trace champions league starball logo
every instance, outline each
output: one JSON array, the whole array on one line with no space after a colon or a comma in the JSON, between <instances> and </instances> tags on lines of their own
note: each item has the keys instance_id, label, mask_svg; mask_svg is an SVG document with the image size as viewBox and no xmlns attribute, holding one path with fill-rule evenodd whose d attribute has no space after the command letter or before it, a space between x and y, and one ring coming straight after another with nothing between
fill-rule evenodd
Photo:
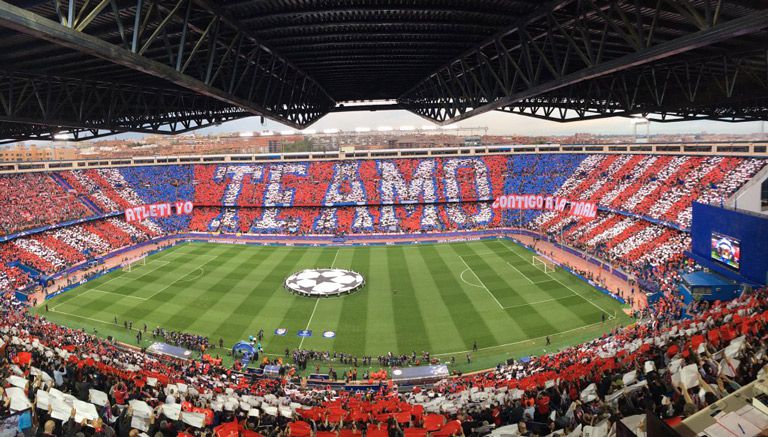
<instances>
[{"instance_id":1,"label":"champions league starball logo","mask_svg":"<svg viewBox=\"0 0 768 437\"><path fill-rule=\"evenodd\" d=\"M285 281L285 286L288 290L304 296L315 297L323 297L334 296L351 293L357 290L363 286L365 282L362 275L352 271L341 269L306 269L289 276Z\"/></svg>"}]
</instances>

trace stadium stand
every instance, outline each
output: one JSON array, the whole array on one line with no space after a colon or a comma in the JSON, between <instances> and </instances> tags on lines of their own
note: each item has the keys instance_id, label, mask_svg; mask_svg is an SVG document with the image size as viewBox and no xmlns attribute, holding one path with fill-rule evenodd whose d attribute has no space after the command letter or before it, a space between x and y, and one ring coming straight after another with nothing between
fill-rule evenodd
<instances>
[{"instance_id":1,"label":"stadium stand","mask_svg":"<svg viewBox=\"0 0 768 437\"><path fill-rule=\"evenodd\" d=\"M3 271L9 284L13 283L13 289L23 288L32 284L34 279L27 274L21 274L18 268L19 263L39 275L50 276L66 268L96 257L105 255L118 249L131 246L161 234L152 230L158 226L151 223L151 228L140 223L130 224L121 219L111 218L96 220L76 225L52 229L26 237L19 238L0 244L0 251L3 262Z\"/></svg>"},{"instance_id":2,"label":"stadium stand","mask_svg":"<svg viewBox=\"0 0 768 437\"><path fill-rule=\"evenodd\" d=\"M65 222L90 215L90 211L80 202L76 198L72 192L57 184L52 178L47 175L32 173L0 176L0 228L3 234L12 234L17 232Z\"/></svg>"},{"instance_id":3,"label":"stadium stand","mask_svg":"<svg viewBox=\"0 0 768 437\"><path fill-rule=\"evenodd\" d=\"M542 215L534 229L541 231L571 246L596 256L650 284L656 284L660 290L671 291L675 290L677 272L687 260L682 255L690 246L690 238L688 234L680 230L635 217L630 217L615 213L600 213L595 220L587 222L579 222L571 216L562 213L557 215Z\"/></svg>"},{"instance_id":4,"label":"stadium stand","mask_svg":"<svg viewBox=\"0 0 768 437\"><path fill-rule=\"evenodd\" d=\"M95 420L37 407L24 426L43 435L130 435L136 427L151 435L204 435L381 436L467 435L506 425L510 435L536 435L611 426L621 418L649 411L673 424L709 405L757 376L767 361L768 302L764 288L728 303L699 304L687 310L694 318L681 319L681 303L674 294L679 272L696 268L682 255L689 246L690 201L722 202L765 166L765 160L742 158L636 155L591 155L571 154L447 159L412 159L236 165L150 166L1 176L0 190L16 201L0 212L1 225L8 241L0 243L0 286L4 290L22 289L66 268L161 235L183 232L229 232L289 235L371 233L412 233L502 227L526 227L600 258L666 293L654 307L638 312L638 322L596 340L526 361L513 361L476 375L446 379L432 388L401 392L377 379L387 374L367 375L374 388L364 393L298 386L293 365L283 366L283 378L251 380L210 360L187 362L153 356L30 315L10 292L3 296L0 329L8 362L3 362L4 393L0 418L6 417L17 403L39 401L40 391L75 397L78 401L95 403L92 389L105 394L108 404L98 406ZM492 210L490 201L500 194L553 194L575 199L596 200L603 209L594 220L577 219L565 213ZM118 214L128 206L193 199L196 207L192 215L128 223ZM669 377L682 369L696 376L680 384ZM13 233L42 226L48 229L25 236ZM728 346L725 359L714 359L717 351ZM185 333L170 333L171 338L187 338Z\"/></svg>"},{"instance_id":5,"label":"stadium stand","mask_svg":"<svg viewBox=\"0 0 768 437\"><path fill-rule=\"evenodd\" d=\"M281 379L252 379L204 361L185 362L155 357L27 314L21 304L8 295L3 296L1 329L5 354L11 359L2 363L4 383L2 417L14 410L27 411L19 431L42 429L46 435L127 435L137 429L152 435L200 435L205 432L220 435L320 435L324 436L385 435L405 436L428 435L445 436L479 434L494 427L509 426L507 435L544 435L558 430L568 433L593 427L607 430L624 417L650 412L672 424L708 406L762 374L767 361L765 337L768 333L768 303L764 288L727 303L699 303L693 319L677 320L665 312L649 312L637 324L581 345L527 360L501 364L491 371L442 381L433 387L402 392L384 384L365 392L299 387L290 367ZM56 405L69 396L81 403L63 412ZM88 418L85 412L89 403L95 404L95 417Z\"/></svg>"},{"instance_id":6,"label":"stadium stand","mask_svg":"<svg viewBox=\"0 0 768 437\"><path fill-rule=\"evenodd\" d=\"M652 155L529 154L525 155L457 158L320 161L259 164L142 166L0 176L0 188L12 202L0 212L0 219L5 235L42 226L55 227L38 235L12 237L2 265L4 283L20 286L31 283L28 275L20 272L19 265L46 275L93 256L159 235L189 231L288 234L413 233L513 226L533 229L606 260L665 292L674 289L676 273L686 261L682 255L690 243L685 229L690 225L690 201L722 202L765 166L765 160L749 158ZM489 202L498 195L520 193L550 194L576 199L596 201L603 210L595 220L583 220L563 213L530 211L492 210ZM72 220L89 220L106 215L116 215L129 206L190 199L196 204L193 216L176 216L129 224L119 217L60 227Z\"/></svg>"}]
</instances>

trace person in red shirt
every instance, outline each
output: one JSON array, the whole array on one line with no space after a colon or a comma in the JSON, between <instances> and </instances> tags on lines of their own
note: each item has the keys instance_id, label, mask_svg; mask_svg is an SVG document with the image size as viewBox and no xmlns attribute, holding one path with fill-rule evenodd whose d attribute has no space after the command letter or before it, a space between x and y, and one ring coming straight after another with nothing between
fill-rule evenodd
<instances>
[{"instance_id":1,"label":"person in red shirt","mask_svg":"<svg viewBox=\"0 0 768 437\"><path fill-rule=\"evenodd\" d=\"M544 393L540 393L536 401L537 405L537 412L542 418L546 418L549 413L550 409L550 399L548 395Z\"/></svg>"},{"instance_id":2,"label":"person in red shirt","mask_svg":"<svg viewBox=\"0 0 768 437\"><path fill-rule=\"evenodd\" d=\"M115 403L119 405L124 405L126 400L127 390L125 384L121 381L116 384L112 387L111 394L114 399Z\"/></svg>"}]
</instances>

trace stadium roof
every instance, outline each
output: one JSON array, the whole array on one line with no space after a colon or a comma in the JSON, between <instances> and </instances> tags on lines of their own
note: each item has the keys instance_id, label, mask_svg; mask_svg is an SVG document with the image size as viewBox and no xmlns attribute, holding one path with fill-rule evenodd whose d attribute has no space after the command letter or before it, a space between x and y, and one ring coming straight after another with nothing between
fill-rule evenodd
<instances>
[{"instance_id":1,"label":"stadium roof","mask_svg":"<svg viewBox=\"0 0 768 437\"><path fill-rule=\"evenodd\" d=\"M51 138L55 132L68 131L78 139L125 131L180 132L251 115L260 115L297 128L305 128L329 112L348 110L345 101L394 100L394 104L363 106L368 109L406 109L435 122L449 124L493 109L561 121L639 114L662 121L700 119L740 121L768 119L768 7L758 0L381 0L0 0L0 139Z\"/></svg>"}]
</instances>

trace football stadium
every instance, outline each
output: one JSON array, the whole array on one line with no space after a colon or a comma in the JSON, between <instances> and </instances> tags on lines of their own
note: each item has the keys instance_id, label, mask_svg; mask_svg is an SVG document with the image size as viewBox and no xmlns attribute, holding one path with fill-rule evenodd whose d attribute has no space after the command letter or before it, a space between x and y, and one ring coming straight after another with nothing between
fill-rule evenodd
<instances>
[{"instance_id":1,"label":"football stadium","mask_svg":"<svg viewBox=\"0 0 768 437\"><path fill-rule=\"evenodd\" d=\"M407 437L502 436L612 437L765 436L768 431L768 112L768 4L742 0L69 0L0 0L0 437ZM377 128L359 127L360 119L380 124Z\"/></svg>"}]
</instances>

